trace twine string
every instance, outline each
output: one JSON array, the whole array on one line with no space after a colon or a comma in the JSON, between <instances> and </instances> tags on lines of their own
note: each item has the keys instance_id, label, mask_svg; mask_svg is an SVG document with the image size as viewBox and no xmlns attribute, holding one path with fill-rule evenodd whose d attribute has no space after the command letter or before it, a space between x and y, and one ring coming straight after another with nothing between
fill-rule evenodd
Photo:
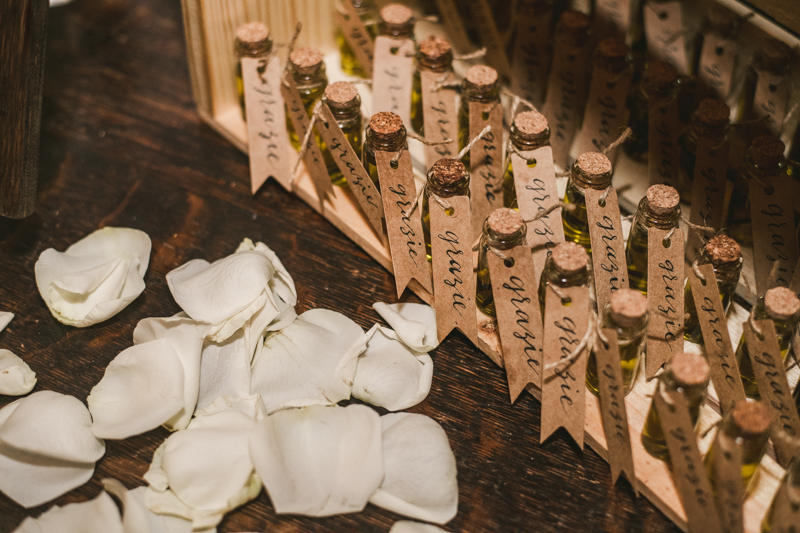
<instances>
[{"instance_id":1,"label":"twine string","mask_svg":"<svg viewBox=\"0 0 800 533\"><path fill-rule=\"evenodd\" d=\"M437 141L428 140L412 132L407 132L407 137L414 140L418 141L427 146L434 146L448 144L453 142L453 140L449 138Z\"/></svg>"},{"instance_id":2,"label":"twine string","mask_svg":"<svg viewBox=\"0 0 800 533\"><path fill-rule=\"evenodd\" d=\"M484 57L487 53L487 49L484 47L480 49L468 54L454 54L452 59L459 61L466 61L474 59L478 59Z\"/></svg>"},{"instance_id":3,"label":"twine string","mask_svg":"<svg viewBox=\"0 0 800 533\"><path fill-rule=\"evenodd\" d=\"M583 352L589 343L590 339L595 333L596 328L594 325L595 319L593 315L590 315L589 319L590 323L582 339L572 352L566 356L561 358L557 361L547 364L544 369L546 372L557 368L563 365L565 367L573 363ZM555 286L549 283L549 287L557 294Z\"/></svg>"},{"instance_id":4,"label":"twine string","mask_svg":"<svg viewBox=\"0 0 800 533\"><path fill-rule=\"evenodd\" d=\"M476 143L492 130L491 125L487 125L484 129L469 142L458 154L457 159L463 159L468 152L473 148Z\"/></svg>"},{"instance_id":5,"label":"twine string","mask_svg":"<svg viewBox=\"0 0 800 533\"><path fill-rule=\"evenodd\" d=\"M602 152L603 155L607 155L613 150L626 141L632 134L632 130L630 127L626 127L616 140L606 147Z\"/></svg>"},{"instance_id":6,"label":"twine string","mask_svg":"<svg viewBox=\"0 0 800 533\"><path fill-rule=\"evenodd\" d=\"M416 208L419 203L419 201L424 193L427 189L427 183L420 191L416 196L410 207L402 213L405 218L409 218Z\"/></svg>"},{"instance_id":7,"label":"twine string","mask_svg":"<svg viewBox=\"0 0 800 533\"><path fill-rule=\"evenodd\" d=\"M521 103L533 111L538 112L538 108L534 104L509 90L503 88L501 93L513 99L517 99Z\"/></svg>"},{"instance_id":8,"label":"twine string","mask_svg":"<svg viewBox=\"0 0 800 533\"><path fill-rule=\"evenodd\" d=\"M705 283L706 282L706 278L705 277L699 269L698 262L696 259L692 264L691 267L696 277L701 280L701 282Z\"/></svg>"},{"instance_id":9,"label":"twine string","mask_svg":"<svg viewBox=\"0 0 800 533\"><path fill-rule=\"evenodd\" d=\"M525 224L535 222L541 219L546 217L550 214L557 209L562 208L566 209L571 210L575 208L575 204L560 201L553 204L547 208L542 210L538 211L536 215L532 218L523 220Z\"/></svg>"},{"instance_id":10,"label":"twine string","mask_svg":"<svg viewBox=\"0 0 800 533\"><path fill-rule=\"evenodd\" d=\"M320 115L322 102L318 101L315 106L307 129L304 135L299 156L292 173L290 181L290 185L292 187L296 178L300 163L303 159L307 151L308 145L310 141L310 137L314 127L315 122L320 118Z\"/></svg>"}]
</instances>

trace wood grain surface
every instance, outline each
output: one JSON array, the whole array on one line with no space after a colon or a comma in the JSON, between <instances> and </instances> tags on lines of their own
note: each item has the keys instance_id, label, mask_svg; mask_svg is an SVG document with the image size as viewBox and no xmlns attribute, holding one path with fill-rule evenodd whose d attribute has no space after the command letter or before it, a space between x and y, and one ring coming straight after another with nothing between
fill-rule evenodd
<instances>
[{"instance_id":1,"label":"wood grain surface","mask_svg":"<svg viewBox=\"0 0 800 533\"><path fill-rule=\"evenodd\" d=\"M298 284L299 311L319 307L339 310L367 329L380 318L370 307L374 301L394 301L394 281L388 273L303 202L270 181L254 199L249 193L248 159L199 120L191 96L179 2L175 0L77 0L73 4L51 10L45 72L38 212L24 220L0 219L0 309L18 315L0 336L0 346L21 355L39 375L36 390L48 389L85 398L114 356L132 344L132 331L141 318L177 313L163 276L172 269L192 258L216 259L232 252L244 236L263 241L276 251ZM460 500L458 516L444 528L449 531L538 532L629 531L674 532L679 530L643 498L637 499L626 480L611 488L608 465L590 449L581 452L561 434L539 446L540 404L524 393L512 408L503 371L457 333L432 354L436 366L430 397L411 411L433 416L447 432L458 463ZM52 318L36 289L32 267L41 252L50 246L60 250L105 224L146 230L154 244L144 294L108 322L82 330L64 326ZM0 533L11 532L25 516L38 515L50 505L84 501L99 494L101 478L115 477L129 487L141 485L155 448L169 435L161 428L124 441L107 441L107 450L90 482L44 506L25 511L0 493ZM220 525L219 532L263 531L298 532L387 531L398 516L370 505L363 513L320 519L276 515L264 491L253 502L229 514ZM0 408L14 399L0 396Z\"/></svg>"}]
</instances>

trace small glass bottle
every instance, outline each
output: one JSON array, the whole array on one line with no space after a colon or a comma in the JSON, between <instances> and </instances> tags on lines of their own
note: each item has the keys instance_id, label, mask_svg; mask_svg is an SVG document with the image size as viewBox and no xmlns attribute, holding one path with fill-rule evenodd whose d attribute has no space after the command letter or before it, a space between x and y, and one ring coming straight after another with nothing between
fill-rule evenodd
<instances>
[{"instance_id":1,"label":"small glass bottle","mask_svg":"<svg viewBox=\"0 0 800 533\"><path fill-rule=\"evenodd\" d=\"M658 184L650 187L647 191L646 195L640 202L633 221L626 247L626 257L630 287L646 295L647 291L648 253L648 229L653 228L664 230L675 229L680 232L678 225L680 220L681 212L679 204L680 198L676 189L667 185Z\"/></svg>"},{"instance_id":2,"label":"small glass bottle","mask_svg":"<svg viewBox=\"0 0 800 533\"><path fill-rule=\"evenodd\" d=\"M396 40L409 39L414 40L415 21L412 10L403 4L392 3L381 8L379 16L378 34L382 36L386 36Z\"/></svg>"},{"instance_id":3,"label":"small glass bottle","mask_svg":"<svg viewBox=\"0 0 800 533\"><path fill-rule=\"evenodd\" d=\"M401 118L397 114L390 112L379 112L372 116L367 128L362 151L362 162L374 184L380 191L380 186L375 155L376 151L396 152L406 148L407 134Z\"/></svg>"},{"instance_id":4,"label":"small glass bottle","mask_svg":"<svg viewBox=\"0 0 800 533\"><path fill-rule=\"evenodd\" d=\"M746 70L740 105L742 120L754 120L760 116L754 108L754 100L760 72L783 79L780 83L787 83L792 61L792 52L790 47L780 40L773 38L769 38L762 41L756 49L751 62ZM785 117L779 117L780 121Z\"/></svg>"},{"instance_id":5,"label":"small glass bottle","mask_svg":"<svg viewBox=\"0 0 800 533\"><path fill-rule=\"evenodd\" d=\"M336 40L340 51L341 59L341 68L347 75L365 78L367 75L363 68L356 57L354 52L341 29L337 29L336 36ZM377 8L374 0L343 0L346 1L351 1L359 17L364 24L370 36L374 39L377 33Z\"/></svg>"},{"instance_id":6,"label":"small glass bottle","mask_svg":"<svg viewBox=\"0 0 800 533\"><path fill-rule=\"evenodd\" d=\"M795 405L795 407L798 413L799 416L800 414L800 378L799 376L797 383L796 383L794 388L793 397Z\"/></svg>"},{"instance_id":7,"label":"small glass bottle","mask_svg":"<svg viewBox=\"0 0 800 533\"><path fill-rule=\"evenodd\" d=\"M427 174L427 182L422 197L421 211L424 241L426 246L427 260L431 262L430 209L430 197L433 193L438 197L444 199L456 196L470 196L470 176L465 165L459 159L442 158L432 165Z\"/></svg>"},{"instance_id":8,"label":"small glass bottle","mask_svg":"<svg viewBox=\"0 0 800 533\"><path fill-rule=\"evenodd\" d=\"M647 299L639 292L629 289L622 289L612 294L609 302L602 311L601 328L615 330L617 334L620 360L622 369L622 382L625 396L632 390L645 344L648 318ZM593 348L588 361L586 376L586 385L593 394L599 397L599 377L595 352Z\"/></svg>"},{"instance_id":9,"label":"small glass bottle","mask_svg":"<svg viewBox=\"0 0 800 533\"><path fill-rule=\"evenodd\" d=\"M550 144L550 133L547 120L545 116L535 111L518 113L509 129L510 140L514 148L519 151L531 151ZM514 174L512 160L509 156L508 164L503 179L504 207L518 209L517 198L514 179ZM527 166L531 168L535 167L537 163L535 157L526 161Z\"/></svg>"},{"instance_id":10,"label":"small glass bottle","mask_svg":"<svg viewBox=\"0 0 800 533\"><path fill-rule=\"evenodd\" d=\"M246 57L253 58L261 58L265 57L271 53L273 45L269 30L263 23L257 22L251 22L243 25L237 29L235 43L235 49L237 58L236 69L237 92L243 119L246 120L243 78L241 64L241 59Z\"/></svg>"},{"instance_id":11,"label":"small glass bottle","mask_svg":"<svg viewBox=\"0 0 800 533\"><path fill-rule=\"evenodd\" d=\"M705 402L710 375L710 366L701 354L677 353L667 365L665 370L659 377L659 381L653 394L660 394L664 391L681 393L687 405L692 423L696 427L702 407ZM651 402L643 429L641 439L643 447L652 456L661 460L668 461L669 455L663 428L658 414L653 403Z\"/></svg>"},{"instance_id":12,"label":"small glass bottle","mask_svg":"<svg viewBox=\"0 0 800 533\"><path fill-rule=\"evenodd\" d=\"M579 244L585 248L587 252L591 253L591 244L586 206L585 189L604 190L611 185L613 169L610 160L604 155L597 152L587 152L579 156L571 168L565 192L565 202L576 205L572 210L562 209L562 215L565 240Z\"/></svg>"},{"instance_id":13,"label":"small glass bottle","mask_svg":"<svg viewBox=\"0 0 800 533\"><path fill-rule=\"evenodd\" d=\"M730 122L730 109L724 102L714 99L706 99L701 101L697 109L692 116L688 130L679 138L678 185L677 189L680 195L686 203L691 203L691 199L698 141L701 138L707 138L711 140L713 146L721 145L728 133Z\"/></svg>"},{"instance_id":14,"label":"small glass bottle","mask_svg":"<svg viewBox=\"0 0 800 533\"><path fill-rule=\"evenodd\" d=\"M461 92L461 101L458 116L459 151L471 142L470 133L469 104L474 102L500 105L500 88L497 71L489 66L477 65L469 68L462 83ZM463 159L467 168L470 168L470 155L468 152ZM489 116L484 116L485 121Z\"/></svg>"},{"instance_id":15,"label":"small glass bottle","mask_svg":"<svg viewBox=\"0 0 800 533\"><path fill-rule=\"evenodd\" d=\"M324 92L323 101L330 109L337 123L356 155L360 158L362 149L362 124L361 99L357 89L351 82L335 82L327 87ZM323 152L323 156L329 174L334 185L347 186L347 181L337 165L330 151L326 148Z\"/></svg>"},{"instance_id":16,"label":"small glass bottle","mask_svg":"<svg viewBox=\"0 0 800 533\"><path fill-rule=\"evenodd\" d=\"M452 72L453 53L450 43L440 37L431 35L420 43L416 57L417 65L414 75L412 89L412 100L411 117L412 129L424 137L424 120L421 75L422 71L434 72L443 76L445 73Z\"/></svg>"},{"instance_id":17,"label":"small glass bottle","mask_svg":"<svg viewBox=\"0 0 800 533\"><path fill-rule=\"evenodd\" d=\"M492 212L484 223L479 248L477 276L476 303L479 310L489 317L496 318L496 312L489 269L488 255L494 252L489 251L490 247L501 252L527 243L526 238L526 225L518 211L506 208L499 208Z\"/></svg>"},{"instance_id":18,"label":"small glass bottle","mask_svg":"<svg viewBox=\"0 0 800 533\"><path fill-rule=\"evenodd\" d=\"M787 468L770 506L765 515L761 525L761 533L783 533L787 531L792 532L792 530L773 531L774 514L776 510L776 505L778 498L788 498L794 515L798 513L798 509L796 506L800 504L797 500L800 496L800 453L792 459Z\"/></svg>"},{"instance_id":19,"label":"small glass bottle","mask_svg":"<svg viewBox=\"0 0 800 533\"><path fill-rule=\"evenodd\" d=\"M580 286L585 286L589 284L588 255L583 247L573 242L559 243L547 258L542 273L538 290L538 295L541 308L542 317L544 317L547 285L552 284L558 288L564 288Z\"/></svg>"},{"instance_id":20,"label":"small glass bottle","mask_svg":"<svg viewBox=\"0 0 800 533\"><path fill-rule=\"evenodd\" d=\"M743 491L746 490L758 467L766 451L770 435L771 418L767 409L761 402L740 401L725 414L716 437L704 458L704 463L713 491L717 491L716 481L715 464L716 453L715 446L716 439L727 439L729 445L733 443L741 449L742 466L741 471Z\"/></svg>"},{"instance_id":21,"label":"small glass bottle","mask_svg":"<svg viewBox=\"0 0 800 533\"><path fill-rule=\"evenodd\" d=\"M698 77L702 79L699 71L703 48L706 43L707 36L714 36L714 43L725 46L729 43L735 42L738 31L739 21L735 13L717 3L713 3L708 7L702 28L695 38L694 49L694 55L692 63L692 72ZM716 94L713 87L701 87L699 92L702 98L715 98L726 99L729 94Z\"/></svg>"},{"instance_id":22,"label":"small glass bottle","mask_svg":"<svg viewBox=\"0 0 800 533\"><path fill-rule=\"evenodd\" d=\"M698 265L711 264L714 271L721 301L723 316L727 311L739 281L743 263L740 245L735 240L725 235L718 235L709 239L697 258ZM692 292L691 284L688 280L685 287L684 302L685 306L684 339L700 344L704 341Z\"/></svg>"},{"instance_id":23,"label":"small glass bottle","mask_svg":"<svg viewBox=\"0 0 800 533\"><path fill-rule=\"evenodd\" d=\"M671 64L658 61L651 61L646 68L642 81L639 85L639 89L633 99L629 124L632 131L631 137L623 144L623 148L630 157L637 161L643 162L648 160L649 113L651 105L657 103L663 106L676 98L676 85L678 78L677 70Z\"/></svg>"},{"instance_id":24,"label":"small glass bottle","mask_svg":"<svg viewBox=\"0 0 800 533\"><path fill-rule=\"evenodd\" d=\"M800 300L790 289L783 287L774 287L766 292L765 296L757 301L754 313L754 320L763 320L768 319L773 321L777 335L781 353L781 357L784 361L791 346L791 340L800 319ZM760 396L745 336L742 335L735 355L747 397L759 400Z\"/></svg>"},{"instance_id":25,"label":"small glass bottle","mask_svg":"<svg viewBox=\"0 0 800 533\"><path fill-rule=\"evenodd\" d=\"M783 157L785 145L778 137L763 135L755 138L745 154L744 162L740 171L734 180L734 185L729 204L727 224L729 234L739 242L748 247L752 247L753 241L750 202L750 185L761 186L760 181L784 178L788 181L790 177L786 176L787 164Z\"/></svg>"},{"instance_id":26,"label":"small glass bottle","mask_svg":"<svg viewBox=\"0 0 800 533\"><path fill-rule=\"evenodd\" d=\"M307 113L310 118L317 102L321 100L328 82L322 53L314 48L302 47L293 50L289 57L288 68L294 80ZM295 130L294 125L287 110L286 123L291 143L296 150L300 151L302 141ZM318 136L316 141L320 142Z\"/></svg>"}]
</instances>

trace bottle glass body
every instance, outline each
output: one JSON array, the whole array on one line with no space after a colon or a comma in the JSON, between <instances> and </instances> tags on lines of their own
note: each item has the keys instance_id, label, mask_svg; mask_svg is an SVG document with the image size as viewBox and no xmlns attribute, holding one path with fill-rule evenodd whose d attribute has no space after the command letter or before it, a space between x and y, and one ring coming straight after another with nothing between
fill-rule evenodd
<instances>
[{"instance_id":1,"label":"bottle glass body","mask_svg":"<svg viewBox=\"0 0 800 533\"><path fill-rule=\"evenodd\" d=\"M242 116L246 122L246 113L244 93L243 72L242 74L241 59L246 57L253 58L260 58L267 57L272 50L273 43L271 39L267 39L262 46L255 49L250 49L243 43L237 39L235 43L235 48L237 56L237 61L235 69L237 88L237 93Z\"/></svg>"},{"instance_id":2,"label":"bottle glass body","mask_svg":"<svg viewBox=\"0 0 800 533\"><path fill-rule=\"evenodd\" d=\"M528 151L535 150L543 146L548 146L550 133L549 129L536 136L532 136L527 138L520 133L513 122L509 129L510 140L515 148L520 151ZM518 210L517 196L515 186L512 157L508 156L508 163L503 176L503 193L504 207ZM531 158L526 160L525 164L530 168L535 168L537 164L536 158Z\"/></svg>"},{"instance_id":3,"label":"bottle glass body","mask_svg":"<svg viewBox=\"0 0 800 533\"><path fill-rule=\"evenodd\" d=\"M580 286L587 286L589 283L589 277L588 268L583 269L567 275L560 272L555 266L552 254L547 257L540 279L540 283L538 289L538 295L542 316L544 319L546 291L549 284L552 284L559 289Z\"/></svg>"},{"instance_id":4,"label":"bottle glass body","mask_svg":"<svg viewBox=\"0 0 800 533\"><path fill-rule=\"evenodd\" d=\"M770 435L769 430L760 435L754 436L747 435L738 430L731 416L727 416L723 421L719 431L723 433L715 437L732 441L741 448L742 456L742 464L741 473L743 490L746 490L758 467L766 451ZM713 489L717 493L715 466L716 452L715 440L704 457L704 465Z\"/></svg>"},{"instance_id":5,"label":"bottle glass body","mask_svg":"<svg viewBox=\"0 0 800 533\"><path fill-rule=\"evenodd\" d=\"M447 198L455 196L470 196L469 177L468 175L462 180L449 184L445 184L438 180L434 173L429 171L427 177L427 182L422 197L421 211L424 241L426 248L427 261L432 262L431 249L431 238L430 198L433 193L440 198Z\"/></svg>"},{"instance_id":6,"label":"bottle glass body","mask_svg":"<svg viewBox=\"0 0 800 533\"><path fill-rule=\"evenodd\" d=\"M611 172L600 175L588 175L583 173L576 163L573 167L567 183L564 201L574 205L573 210L562 209L562 217L565 241L579 244L586 249L587 253L591 253L591 243L589 231L587 210L586 206L585 189L590 188L598 190L603 190L611 185Z\"/></svg>"},{"instance_id":7,"label":"bottle glass body","mask_svg":"<svg viewBox=\"0 0 800 533\"><path fill-rule=\"evenodd\" d=\"M315 73L310 75L301 74L295 71L292 74L308 117L311 117L314 107L323 97L328 82L325 70L325 66L323 62ZM298 135L287 109L286 118L286 126L292 146L300 152L302 139ZM314 132L321 149L324 151L323 144L317 133Z\"/></svg>"},{"instance_id":8,"label":"bottle glass body","mask_svg":"<svg viewBox=\"0 0 800 533\"><path fill-rule=\"evenodd\" d=\"M500 106L500 89L499 85L495 85L487 90L480 90L466 83L462 87L461 102L458 114L458 124L459 150L463 149L471 140L470 135L469 102L475 102L489 104L497 103ZM462 160L469 170L470 168L470 154L467 153ZM482 119L488 120L488 113L484 112Z\"/></svg>"},{"instance_id":9,"label":"bottle glass body","mask_svg":"<svg viewBox=\"0 0 800 533\"><path fill-rule=\"evenodd\" d=\"M375 151L387 151L396 152L405 148L406 140L406 133L404 127L395 135L390 137L378 136L368 126L366 133L361 153L362 162L368 174L378 190L380 191L380 185L375 155Z\"/></svg>"},{"instance_id":10,"label":"bottle glass body","mask_svg":"<svg viewBox=\"0 0 800 533\"><path fill-rule=\"evenodd\" d=\"M678 205L670 215L658 215L651 210L647 198L645 196L640 202L631 228L626 248L626 258L628 270L630 288L637 290L647 295L648 242L648 229L653 228L668 230L678 227L681 211Z\"/></svg>"},{"instance_id":11,"label":"bottle glass body","mask_svg":"<svg viewBox=\"0 0 800 533\"><path fill-rule=\"evenodd\" d=\"M359 102L353 109L343 110L331 109L336 121L357 157L360 159L362 154L362 115ZM325 163L333 184L339 186L347 186L347 180L336 163L329 149L326 147L322 152Z\"/></svg>"},{"instance_id":12,"label":"bottle glass body","mask_svg":"<svg viewBox=\"0 0 800 533\"><path fill-rule=\"evenodd\" d=\"M625 396L631 391L637 374L642 352L645 346L647 326L647 315L642 316L640 320L634 326L622 326L614 320L608 303L603 311L601 326L604 329L613 329L617 332L619 354L622 371L622 382ZM588 390L599 397L599 379L595 349L593 348L588 361L586 376L586 383Z\"/></svg>"},{"instance_id":13,"label":"bottle glass body","mask_svg":"<svg viewBox=\"0 0 800 533\"><path fill-rule=\"evenodd\" d=\"M749 190L750 184L757 184L761 180L779 177L786 172L786 164L783 160L776 168L770 169L760 168L753 160L752 156L749 152L745 154L745 159L741 170L734 180L734 185L729 204L727 224L728 234L743 246L752 247L753 242L751 212L749 198L750 194Z\"/></svg>"},{"instance_id":14,"label":"bottle glass body","mask_svg":"<svg viewBox=\"0 0 800 533\"><path fill-rule=\"evenodd\" d=\"M739 281L743 262L741 256L738 261L713 266L719 292L723 315L727 312ZM686 316L684 324L684 339L700 344L704 341L696 307L692 295L691 280L686 282L684 298L684 315ZM697 260L698 265L711 263L704 248Z\"/></svg>"},{"instance_id":15,"label":"bottle glass body","mask_svg":"<svg viewBox=\"0 0 800 533\"><path fill-rule=\"evenodd\" d=\"M366 78L367 74L356 57L354 52L341 29L337 29L336 34L336 41L340 52L341 60L341 69L348 75ZM373 40L377 34L377 26L376 21L378 14L374 1L370 0L361 0L363 1L353 3L361 21L365 24L368 33Z\"/></svg>"},{"instance_id":16,"label":"bottle glass body","mask_svg":"<svg viewBox=\"0 0 800 533\"><path fill-rule=\"evenodd\" d=\"M794 492L800 491L800 454L795 456L787 468L780 485L776 494L791 488ZM761 529L762 533L772 533L773 517L775 510L775 501L774 498L763 519Z\"/></svg>"},{"instance_id":17,"label":"bottle glass body","mask_svg":"<svg viewBox=\"0 0 800 533\"><path fill-rule=\"evenodd\" d=\"M476 294L476 303L479 310L486 315L496 319L496 313L487 256L492 253L489 249L490 247L499 251L508 250L515 247L526 244L526 225L522 224L521 228L515 233L510 236L501 236L492 231L487 218L484 224L479 246Z\"/></svg>"}]
</instances>

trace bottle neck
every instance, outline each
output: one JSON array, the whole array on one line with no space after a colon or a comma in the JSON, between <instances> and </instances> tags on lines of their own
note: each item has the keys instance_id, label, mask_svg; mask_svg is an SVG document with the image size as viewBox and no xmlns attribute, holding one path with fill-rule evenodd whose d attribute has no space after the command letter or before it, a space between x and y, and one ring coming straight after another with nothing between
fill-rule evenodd
<instances>
[{"instance_id":1,"label":"bottle neck","mask_svg":"<svg viewBox=\"0 0 800 533\"><path fill-rule=\"evenodd\" d=\"M259 58L268 55L272 50L273 46L273 42L271 38L269 38L259 43L246 43L237 38L235 42L236 53L238 58L250 57L251 58Z\"/></svg>"},{"instance_id":2,"label":"bottle neck","mask_svg":"<svg viewBox=\"0 0 800 533\"><path fill-rule=\"evenodd\" d=\"M406 142L406 132L405 127L401 127L396 133L385 135L377 134L369 127L367 126L365 142L368 147L374 151L396 152L405 148Z\"/></svg>"},{"instance_id":3,"label":"bottle neck","mask_svg":"<svg viewBox=\"0 0 800 533\"><path fill-rule=\"evenodd\" d=\"M470 177L467 171L463 178L455 181L441 181L432 170L427 173L426 191L430 194L434 194L441 198L447 198L455 196L470 196Z\"/></svg>"},{"instance_id":4,"label":"bottle neck","mask_svg":"<svg viewBox=\"0 0 800 533\"><path fill-rule=\"evenodd\" d=\"M488 219L483 224L482 240L485 244L499 250L507 250L524 244L527 242L526 238L527 226L523 223L519 230L510 235L502 235L495 232L491 229Z\"/></svg>"},{"instance_id":5,"label":"bottle neck","mask_svg":"<svg viewBox=\"0 0 800 533\"><path fill-rule=\"evenodd\" d=\"M627 326L621 324L615 319L615 315L611 310L611 305L609 302L603 310L602 321L603 328L612 329L616 329L618 334L618 339L620 342L629 340L642 335L646 332L648 320L647 314L642 315L633 325Z\"/></svg>"},{"instance_id":6,"label":"bottle neck","mask_svg":"<svg viewBox=\"0 0 800 533\"><path fill-rule=\"evenodd\" d=\"M704 402L708 385L708 381L694 385L688 385L677 380L671 368L668 367L662 375L660 385L665 390L671 392L677 392L683 394L688 403L691 405ZM659 394L658 387L653 394Z\"/></svg>"},{"instance_id":7,"label":"bottle neck","mask_svg":"<svg viewBox=\"0 0 800 533\"><path fill-rule=\"evenodd\" d=\"M577 164L572 166L569 179L577 186L582 189L587 189L604 190L610 186L612 182L612 172L609 172L601 174L592 174L584 172Z\"/></svg>"},{"instance_id":8,"label":"bottle neck","mask_svg":"<svg viewBox=\"0 0 800 533\"><path fill-rule=\"evenodd\" d=\"M755 162L753 156L750 150L748 150L745 157L745 162L743 166L743 174L746 179L756 179L776 177L785 173L787 164L785 160L781 160L778 164L773 167L758 166Z\"/></svg>"},{"instance_id":9,"label":"bottle neck","mask_svg":"<svg viewBox=\"0 0 800 533\"><path fill-rule=\"evenodd\" d=\"M635 224L639 223L648 228L653 227L663 230L667 230L678 227L681 214L680 206L676 206L674 210L668 213L663 214L655 212L650 205L646 196L640 202L637 210Z\"/></svg>"},{"instance_id":10,"label":"bottle neck","mask_svg":"<svg viewBox=\"0 0 800 533\"><path fill-rule=\"evenodd\" d=\"M714 271L717 282L721 284L738 283L741 272L743 261L741 256L737 260L724 263L715 262L710 259L705 248L703 248L698 259L698 265L711 264Z\"/></svg>"},{"instance_id":11,"label":"bottle neck","mask_svg":"<svg viewBox=\"0 0 800 533\"><path fill-rule=\"evenodd\" d=\"M528 135L521 133L513 122L509 129L510 138L514 146L519 150L525 151L534 150L543 146L548 146L550 143L550 131L548 127L541 133L533 135Z\"/></svg>"},{"instance_id":12,"label":"bottle neck","mask_svg":"<svg viewBox=\"0 0 800 533\"><path fill-rule=\"evenodd\" d=\"M400 24L392 24L388 23L381 19L378 26L379 30L379 35L391 38L396 40L409 39L413 39L414 35L415 23L413 18L408 21L408 22Z\"/></svg>"},{"instance_id":13,"label":"bottle neck","mask_svg":"<svg viewBox=\"0 0 800 533\"><path fill-rule=\"evenodd\" d=\"M472 102L491 103L500 101L500 88L498 83L490 86L477 86L468 82L465 80L462 86L462 105Z\"/></svg>"},{"instance_id":14,"label":"bottle neck","mask_svg":"<svg viewBox=\"0 0 800 533\"><path fill-rule=\"evenodd\" d=\"M295 68L291 67L292 75L296 85L299 90L307 90L327 86L327 81L326 71L324 63L321 63L319 67L312 74L305 74L298 72Z\"/></svg>"},{"instance_id":15,"label":"bottle neck","mask_svg":"<svg viewBox=\"0 0 800 533\"><path fill-rule=\"evenodd\" d=\"M589 282L588 269L585 268L569 274L563 274L555 265L552 255L548 255L542 275L546 282L556 284L558 287L563 288L583 286L587 286Z\"/></svg>"}]
</instances>

